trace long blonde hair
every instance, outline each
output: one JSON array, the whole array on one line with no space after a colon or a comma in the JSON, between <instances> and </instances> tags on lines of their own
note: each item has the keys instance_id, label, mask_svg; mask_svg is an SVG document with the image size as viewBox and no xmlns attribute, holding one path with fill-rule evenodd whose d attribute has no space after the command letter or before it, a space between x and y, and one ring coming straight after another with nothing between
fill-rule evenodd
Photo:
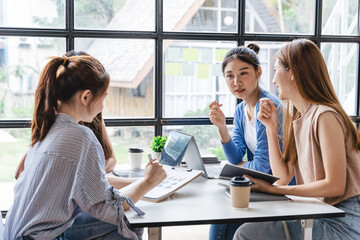
<instances>
[{"instance_id":1,"label":"long blonde hair","mask_svg":"<svg viewBox=\"0 0 360 240\"><path fill-rule=\"evenodd\" d=\"M350 118L341 106L331 83L326 64L319 49L312 41L305 39L297 39L287 44L279 50L277 57L281 66L288 70L292 71L293 76L296 86L303 98L312 103L325 105L334 109L342 118L347 128L351 133L353 137L353 143L355 148L360 149L360 135L356 127ZM283 144L284 142L283 158L285 162L290 161L297 162L297 156L293 128L293 120L299 117L299 113L295 107L289 101L285 101L285 109L283 131Z\"/></svg>"}]
</instances>

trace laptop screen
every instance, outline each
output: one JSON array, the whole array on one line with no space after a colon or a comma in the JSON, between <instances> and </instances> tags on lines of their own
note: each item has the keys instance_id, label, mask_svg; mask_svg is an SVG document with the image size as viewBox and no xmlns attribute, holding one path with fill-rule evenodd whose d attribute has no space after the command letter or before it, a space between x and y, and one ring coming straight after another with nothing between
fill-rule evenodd
<instances>
[{"instance_id":1,"label":"laptop screen","mask_svg":"<svg viewBox=\"0 0 360 240\"><path fill-rule=\"evenodd\" d=\"M185 154L187 147L191 140L191 136L190 135L186 135L175 131L171 131L169 135L163 150L160 157L159 162L162 164L172 166L179 166Z\"/></svg>"}]
</instances>

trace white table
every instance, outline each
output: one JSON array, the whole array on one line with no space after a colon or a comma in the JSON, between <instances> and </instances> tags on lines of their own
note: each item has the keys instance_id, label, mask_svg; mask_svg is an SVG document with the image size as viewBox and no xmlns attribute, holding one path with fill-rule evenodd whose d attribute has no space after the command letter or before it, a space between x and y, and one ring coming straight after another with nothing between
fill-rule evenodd
<instances>
[{"instance_id":1,"label":"white table","mask_svg":"<svg viewBox=\"0 0 360 240\"><path fill-rule=\"evenodd\" d=\"M166 226L192 225L201 224L218 224L248 222L273 221L301 219L305 232L305 239L311 239L312 225L312 219L328 217L344 217L345 213L341 210L316 199L312 198L301 198L297 197L290 201L276 201L250 202L248 210L242 210L233 208L229 199L224 193L224 187L218 185L216 179L208 180L202 177L200 177L193 182L187 185L160 203L155 203L143 201L139 201L136 205L147 214L144 216L139 216L132 210L127 211L126 215L129 221L131 227L149 227L149 239L161 239L161 227Z\"/></svg>"}]
</instances>

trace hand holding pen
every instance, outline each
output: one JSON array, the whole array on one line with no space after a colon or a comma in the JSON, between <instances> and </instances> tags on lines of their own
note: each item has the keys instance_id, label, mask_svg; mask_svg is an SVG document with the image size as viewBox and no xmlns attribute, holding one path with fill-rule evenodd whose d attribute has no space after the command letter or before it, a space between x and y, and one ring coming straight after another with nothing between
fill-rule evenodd
<instances>
[{"instance_id":1,"label":"hand holding pen","mask_svg":"<svg viewBox=\"0 0 360 240\"><path fill-rule=\"evenodd\" d=\"M153 159L152 154L149 153L148 155L148 159L151 166L152 165Z\"/></svg>"},{"instance_id":2,"label":"hand holding pen","mask_svg":"<svg viewBox=\"0 0 360 240\"><path fill-rule=\"evenodd\" d=\"M165 171L162 166L158 162L154 162L155 159L153 159L151 154L148 154L148 159L149 163L147 165L145 169L145 173L144 180L145 180L151 185L154 187L155 186L162 182L166 177L167 176Z\"/></svg>"}]
</instances>

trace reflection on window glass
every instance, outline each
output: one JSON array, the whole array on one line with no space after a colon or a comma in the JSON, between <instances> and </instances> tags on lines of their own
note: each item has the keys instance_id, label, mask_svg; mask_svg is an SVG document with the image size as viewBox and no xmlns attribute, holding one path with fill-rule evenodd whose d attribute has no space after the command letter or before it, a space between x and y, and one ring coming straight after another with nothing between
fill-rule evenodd
<instances>
[{"instance_id":1,"label":"reflection on window glass","mask_svg":"<svg viewBox=\"0 0 360 240\"><path fill-rule=\"evenodd\" d=\"M31 37L0 37L0 119L8 118L6 119L30 118L32 117L34 105L34 95L42 69L49 60L48 56L62 56L65 52L65 39L61 38Z\"/></svg>"},{"instance_id":2,"label":"reflection on window glass","mask_svg":"<svg viewBox=\"0 0 360 240\"><path fill-rule=\"evenodd\" d=\"M125 0L102 1L94 0L74 0L75 8L75 28L86 29L95 29L118 30L136 30L155 31L155 0Z\"/></svg>"},{"instance_id":3,"label":"reflection on window glass","mask_svg":"<svg viewBox=\"0 0 360 240\"><path fill-rule=\"evenodd\" d=\"M315 22L314 18L315 14L315 0L275 0L271 1L251 0L246 0L246 8L245 31L251 33L282 33L305 34L314 34L314 26Z\"/></svg>"},{"instance_id":4,"label":"reflection on window glass","mask_svg":"<svg viewBox=\"0 0 360 240\"><path fill-rule=\"evenodd\" d=\"M213 100L222 100L220 103L224 105L222 108L226 116L232 116L234 112L236 102L235 97L231 94L227 88L225 80L222 73L221 65L225 55L231 48L236 47L236 42L196 41L179 41L165 40L163 46L167 46L164 58L165 66L164 65L165 111L165 117L202 116L208 116L209 111L208 106Z\"/></svg>"},{"instance_id":5,"label":"reflection on window glass","mask_svg":"<svg viewBox=\"0 0 360 240\"><path fill-rule=\"evenodd\" d=\"M189 125L185 126L165 126L163 130L163 136L169 136L170 132L174 130L183 132L188 134L194 136L196 142L200 151L201 155L213 154L217 156L219 160L225 160L225 157L223 151L219 134L216 126L210 125ZM229 131L232 135L233 125L228 125Z\"/></svg>"},{"instance_id":6,"label":"reflection on window glass","mask_svg":"<svg viewBox=\"0 0 360 240\"><path fill-rule=\"evenodd\" d=\"M107 127L107 132L109 136L114 152L118 165L123 165L120 167L129 169L129 165L128 148L140 148L144 150L143 155L143 161L144 163L148 161L147 154L151 152L150 146L151 146L154 135L154 127L150 126L151 127L143 126L138 126L134 127Z\"/></svg>"},{"instance_id":7,"label":"reflection on window glass","mask_svg":"<svg viewBox=\"0 0 360 240\"><path fill-rule=\"evenodd\" d=\"M35 28L65 28L65 0L0 0L0 11L2 14L0 20L0 27L12 27Z\"/></svg>"},{"instance_id":8,"label":"reflection on window glass","mask_svg":"<svg viewBox=\"0 0 360 240\"><path fill-rule=\"evenodd\" d=\"M321 43L321 51L323 55L327 65L330 76L330 79L341 104L349 116L350 115L356 115L356 91L357 83L358 53L359 49L357 43Z\"/></svg>"},{"instance_id":9,"label":"reflection on window glass","mask_svg":"<svg viewBox=\"0 0 360 240\"><path fill-rule=\"evenodd\" d=\"M356 35L358 32L358 4L359 4L358 0L323 0L322 7L322 34L331 35Z\"/></svg>"},{"instance_id":10,"label":"reflection on window glass","mask_svg":"<svg viewBox=\"0 0 360 240\"><path fill-rule=\"evenodd\" d=\"M88 52L100 61L110 75L110 80L109 94L105 101L103 113L105 117L150 117L154 116L153 95L153 87L154 47L154 40L132 39L97 39L79 38L75 40L75 50Z\"/></svg>"},{"instance_id":11,"label":"reflection on window glass","mask_svg":"<svg viewBox=\"0 0 360 240\"><path fill-rule=\"evenodd\" d=\"M183 31L188 32L236 32L238 28L238 11L237 13L238 5L238 0L207 0L203 1L189 0L179 0L175 1L171 0L164 0L164 25L163 27L165 31L174 31L179 32Z\"/></svg>"},{"instance_id":12,"label":"reflection on window glass","mask_svg":"<svg viewBox=\"0 0 360 240\"><path fill-rule=\"evenodd\" d=\"M8 183L15 182L15 171L20 161L24 155L28 150L31 138L31 133L30 129L0 129L0 153L1 151L0 158L0 184L4 184Z\"/></svg>"},{"instance_id":13,"label":"reflection on window glass","mask_svg":"<svg viewBox=\"0 0 360 240\"><path fill-rule=\"evenodd\" d=\"M247 42L246 41L245 46L251 43L256 43L260 48L259 54L258 54L262 71L262 75L261 75L259 83L260 83L260 87L269 91L278 96L278 90L274 84L272 83L274 75L274 68L275 60L276 60L275 56L278 51L285 43L281 42L262 42L250 41L252 42Z\"/></svg>"}]
</instances>

